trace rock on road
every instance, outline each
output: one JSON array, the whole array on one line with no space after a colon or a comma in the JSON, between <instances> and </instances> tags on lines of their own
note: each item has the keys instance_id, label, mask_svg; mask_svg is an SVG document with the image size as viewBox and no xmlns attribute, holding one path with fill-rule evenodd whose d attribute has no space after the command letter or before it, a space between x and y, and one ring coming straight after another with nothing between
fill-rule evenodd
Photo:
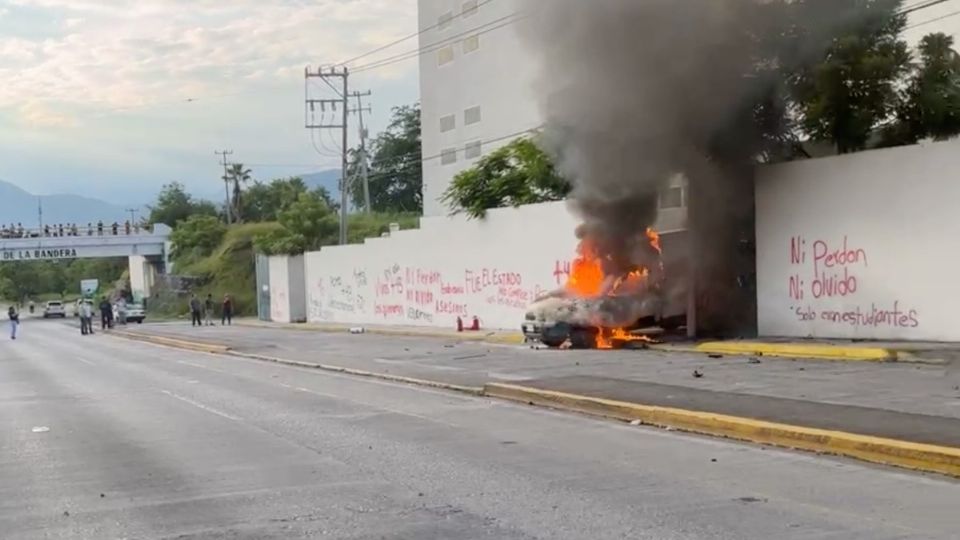
<instances>
[{"instance_id":1,"label":"rock on road","mask_svg":"<svg viewBox=\"0 0 960 540\"><path fill-rule=\"evenodd\" d=\"M0 341L0 536L5 539L60 538L105 539L109 538L566 539L954 539L960 527L960 482L845 461L642 428L456 394L231 358L156 347L101 335L83 339L75 329L58 322L29 321L17 342Z\"/></svg>"}]
</instances>

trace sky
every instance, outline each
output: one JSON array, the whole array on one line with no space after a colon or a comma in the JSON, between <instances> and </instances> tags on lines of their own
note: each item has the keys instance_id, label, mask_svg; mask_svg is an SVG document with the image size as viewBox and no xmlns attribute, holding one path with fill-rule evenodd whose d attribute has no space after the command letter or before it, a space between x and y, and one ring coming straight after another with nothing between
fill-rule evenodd
<instances>
[{"instance_id":1,"label":"sky","mask_svg":"<svg viewBox=\"0 0 960 540\"><path fill-rule=\"evenodd\" d=\"M119 204L148 204L165 182L180 181L194 194L212 198L222 193L221 170L215 150L233 149L232 160L248 164L259 180L340 167L339 160L326 150L335 145L330 133L314 142L304 127L304 67L338 63L417 32L416 0L0 0L0 178L37 194L71 193L92 196ZM416 102L419 94L416 59L351 76L352 89L372 91L370 129L374 134L386 125L392 107ZM413 50L419 46L415 37L381 53L379 58ZM311 97L335 97L316 79L310 87ZM378 59L376 55L354 62L354 67Z\"/></svg>"}]
</instances>

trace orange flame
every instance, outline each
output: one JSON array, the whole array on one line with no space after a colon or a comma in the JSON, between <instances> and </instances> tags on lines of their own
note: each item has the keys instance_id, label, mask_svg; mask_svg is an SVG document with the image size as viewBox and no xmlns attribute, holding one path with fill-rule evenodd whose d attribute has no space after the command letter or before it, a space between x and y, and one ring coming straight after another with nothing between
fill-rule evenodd
<instances>
[{"instance_id":1,"label":"orange flame","mask_svg":"<svg viewBox=\"0 0 960 540\"><path fill-rule=\"evenodd\" d=\"M578 249L578 256L571 265L571 273L566 285L566 290L570 293L582 298L595 298L605 293L604 287L608 277L604 271L603 261L588 240L583 240ZM618 277L606 294L615 295L620 291L640 291L650 278L651 273L649 268L639 268L629 273ZM651 341L647 338L633 335L623 328L614 329L598 328L596 346L600 349L613 349L615 342ZM658 254L662 254L660 235L652 229L648 229L645 234L651 246Z\"/></svg>"}]
</instances>

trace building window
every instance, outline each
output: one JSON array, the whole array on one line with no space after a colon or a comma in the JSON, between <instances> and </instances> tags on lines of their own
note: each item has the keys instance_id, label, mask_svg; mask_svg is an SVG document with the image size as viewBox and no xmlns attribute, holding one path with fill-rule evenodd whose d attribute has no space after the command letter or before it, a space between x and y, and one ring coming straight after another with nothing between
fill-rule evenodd
<instances>
[{"instance_id":1,"label":"building window","mask_svg":"<svg viewBox=\"0 0 960 540\"><path fill-rule=\"evenodd\" d=\"M441 15L438 19L438 29L442 31L448 28L452 25L454 17L452 12L448 12Z\"/></svg>"},{"instance_id":2,"label":"building window","mask_svg":"<svg viewBox=\"0 0 960 540\"><path fill-rule=\"evenodd\" d=\"M442 66L447 64L453 62L455 55L453 45L438 49L438 65Z\"/></svg>"},{"instance_id":3,"label":"building window","mask_svg":"<svg viewBox=\"0 0 960 540\"><path fill-rule=\"evenodd\" d=\"M450 148L442 151L441 154L441 165L449 165L457 162L457 150L454 148Z\"/></svg>"},{"instance_id":4,"label":"building window","mask_svg":"<svg viewBox=\"0 0 960 540\"><path fill-rule=\"evenodd\" d=\"M480 157L482 153L482 141L475 141L466 144L465 151L464 155L465 159L475 159Z\"/></svg>"},{"instance_id":5,"label":"building window","mask_svg":"<svg viewBox=\"0 0 960 540\"><path fill-rule=\"evenodd\" d=\"M463 44L463 49L464 55L475 51L480 48L480 35L476 35L464 39Z\"/></svg>"},{"instance_id":6,"label":"building window","mask_svg":"<svg viewBox=\"0 0 960 540\"><path fill-rule=\"evenodd\" d=\"M456 115L449 115L440 118L440 131L444 133L454 130L456 127Z\"/></svg>"},{"instance_id":7,"label":"building window","mask_svg":"<svg viewBox=\"0 0 960 540\"><path fill-rule=\"evenodd\" d=\"M684 207L684 191L682 187L671 187L661 192L659 206L662 209L667 209L680 208Z\"/></svg>"},{"instance_id":8,"label":"building window","mask_svg":"<svg viewBox=\"0 0 960 540\"><path fill-rule=\"evenodd\" d=\"M464 121L465 125L471 125L476 124L481 122L482 118L482 110L480 106L476 106L465 110L464 115Z\"/></svg>"},{"instance_id":9,"label":"building window","mask_svg":"<svg viewBox=\"0 0 960 540\"><path fill-rule=\"evenodd\" d=\"M465 18L470 17L477 14L479 9L478 0L468 0L463 3L462 8L462 16Z\"/></svg>"}]
</instances>

